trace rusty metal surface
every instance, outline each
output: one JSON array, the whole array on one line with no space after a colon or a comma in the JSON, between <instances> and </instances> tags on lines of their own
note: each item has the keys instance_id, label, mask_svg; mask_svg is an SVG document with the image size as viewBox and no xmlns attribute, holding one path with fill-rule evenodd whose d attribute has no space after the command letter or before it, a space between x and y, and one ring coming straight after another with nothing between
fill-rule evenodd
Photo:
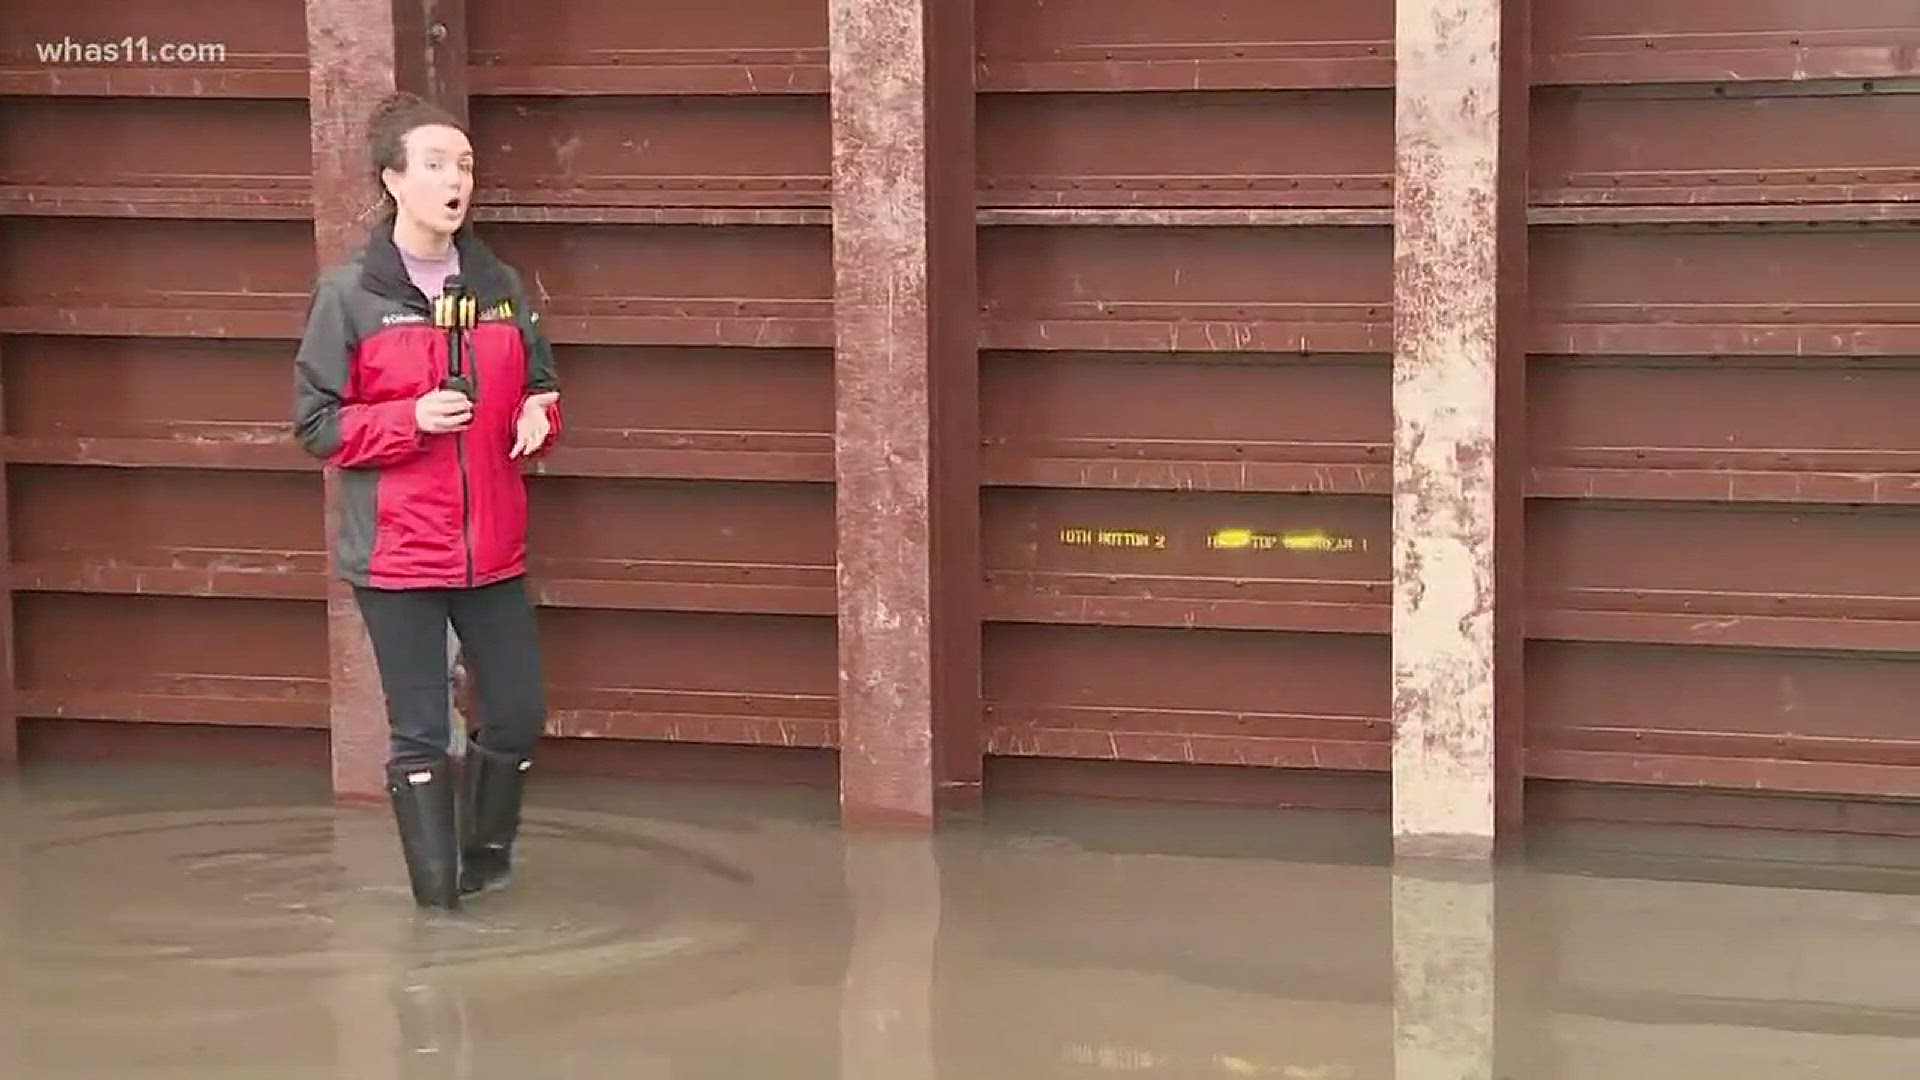
<instances>
[{"instance_id":1,"label":"rusty metal surface","mask_svg":"<svg viewBox=\"0 0 1920 1080\"><path fill-rule=\"evenodd\" d=\"M1913 797L1920 794L1920 746L1910 725L1916 667L1899 652L1836 654L1796 649L1768 650L1557 642L1536 644L1529 660L1529 694L1536 704L1529 722L1529 775L1547 779L1754 791Z\"/></svg>"},{"instance_id":2,"label":"rusty metal surface","mask_svg":"<svg viewBox=\"0 0 1920 1080\"><path fill-rule=\"evenodd\" d=\"M1530 425L1534 494L1561 497L1843 504L1911 504L1920 501L1920 438L1903 404L1920 372L1901 358L1850 361L1838 368L1830 358L1753 358L1730 364L1708 357L1586 357L1543 357L1534 364Z\"/></svg>"},{"instance_id":3,"label":"rusty metal surface","mask_svg":"<svg viewBox=\"0 0 1920 1080\"><path fill-rule=\"evenodd\" d=\"M271 101L18 97L0 99L0 215L92 214L107 217L172 213L222 217L269 216L303 220L309 215L310 157L305 110L299 101ZM87 138L72 137L76 129L89 133Z\"/></svg>"},{"instance_id":4,"label":"rusty metal surface","mask_svg":"<svg viewBox=\"0 0 1920 1080\"><path fill-rule=\"evenodd\" d=\"M848 824L927 827L946 798L979 793L980 741L976 716L980 678L975 330L974 109L967 60L972 55L974 9L971 0L830 0L835 345L835 492L838 529L841 807Z\"/></svg>"},{"instance_id":5,"label":"rusty metal surface","mask_svg":"<svg viewBox=\"0 0 1920 1080\"><path fill-rule=\"evenodd\" d=\"M1383 633L1388 630L1388 571L1391 553L1390 509L1384 500L1331 496L1018 489L990 490L983 503L988 617L1005 621L1077 625L1192 627ZM1167 678L1184 682L1186 674L1174 669Z\"/></svg>"},{"instance_id":6,"label":"rusty metal surface","mask_svg":"<svg viewBox=\"0 0 1920 1080\"><path fill-rule=\"evenodd\" d=\"M1253 353L1180 353L982 352L983 467L989 482L1057 487L1386 494L1390 478L1390 371L1385 355L1293 356ZM1179 398L1208 402L1203 421L1166 405Z\"/></svg>"},{"instance_id":7,"label":"rusty metal surface","mask_svg":"<svg viewBox=\"0 0 1920 1080\"><path fill-rule=\"evenodd\" d=\"M19 712L31 718L325 728L330 693L316 544L322 520L318 477L285 445L284 345L263 339L295 332L311 270L312 237L305 226L309 169L304 21L298 6L190 3L149 11L136 5L14 5L0 34L0 86L10 92L0 115L0 307L4 307L8 503L22 509L10 528L11 581L22 605L15 680ZM34 42L118 43L144 34L148 48L182 42L224 45L221 63L41 62L27 51Z\"/></svg>"},{"instance_id":8,"label":"rusty metal surface","mask_svg":"<svg viewBox=\"0 0 1920 1080\"><path fill-rule=\"evenodd\" d=\"M1412 0L1398 6L1394 301L1392 642L1394 837L1397 851L1406 855L1485 855L1518 828L1518 740L1500 728L1519 723L1520 620L1514 592L1524 531L1511 520L1524 506L1515 444L1523 445L1525 359L1512 300L1525 272L1525 177L1526 33L1523 0Z\"/></svg>"},{"instance_id":9,"label":"rusty metal surface","mask_svg":"<svg viewBox=\"0 0 1920 1080\"><path fill-rule=\"evenodd\" d=\"M191 340L142 337L21 336L9 337L4 372L8 461L41 464L181 465L238 468L312 468L314 463L285 442L284 346L272 341L217 339Z\"/></svg>"},{"instance_id":10,"label":"rusty metal surface","mask_svg":"<svg viewBox=\"0 0 1920 1080\"><path fill-rule=\"evenodd\" d=\"M635 6L625 0L559 0L542 6L536 18L518 0L468 0L472 92L481 95L551 96L713 94L824 94L827 90L827 4L817 0L719 0L665 10Z\"/></svg>"},{"instance_id":11,"label":"rusty metal surface","mask_svg":"<svg viewBox=\"0 0 1920 1080\"><path fill-rule=\"evenodd\" d=\"M1008 2L981 7L981 99L983 469L987 479L988 615L1037 635L1131 625L1365 633L1385 616L1366 601L1391 584L1383 567L1359 563L1334 591L1312 572L1222 570L1215 550L1179 546L1238 491L1300 497L1276 516L1383 512L1393 431L1385 362L1391 238L1372 208L1386 206L1392 171L1391 98L1364 75L1364 43L1391 39L1389 6L1331 11L1208 4L1204 13L1141 6ZM1508 125L1509 160L1530 140L1535 310L1521 342L1539 352L1524 434L1502 448L1531 496L1615 500L1579 512L1549 501L1529 515L1549 577L1502 607L1527 608L1545 640L1907 649L1905 625L1868 584L1899 516L1798 515L1776 504L1908 503L1919 489L1894 403L1911 372L1910 244L1901 221L1919 175L1901 171L1909 96L1876 84L1632 85L1734 61L1719 77L1765 76L1778 65L1746 41L1670 35L1800 29L1810 20L1773 11L1612 9L1571 17L1560 3L1540 31L1542 79L1565 83L1584 72L1618 85L1541 90L1531 125ZM1056 527L1073 515L1167 539L1168 548L1058 546ZM1822 543L1865 557L1850 580L1802 572L1762 581L1768 559L1814 561ZM997 739L994 753L1126 756L1089 734L1071 752L1030 740ZM1695 782L1680 768L1619 772L1610 779L1703 784L1728 773L1705 767ZM1821 16L1825 30L1889 25L1865 5ZM1800 53L1798 59L1873 65L1894 56ZM1511 630L1503 700L1522 701ZM1518 483L1503 486L1511 546ZM1515 237L1518 201L1508 197L1500 227ZM1713 561L1718 545L1742 545L1748 556ZM1500 422L1522 432L1510 393ZM1346 52L1311 56L1309 43L1328 41ZM1497 751L1512 763L1516 724ZM1795 355L1847 354L1847 366Z\"/></svg>"},{"instance_id":12,"label":"rusty metal surface","mask_svg":"<svg viewBox=\"0 0 1920 1080\"><path fill-rule=\"evenodd\" d=\"M156 595L104 597L70 593L22 593L16 598L17 706L22 717L258 726L327 727L330 694L326 629L311 601Z\"/></svg>"},{"instance_id":13,"label":"rusty metal surface","mask_svg":"<svg viewBox=\"0 0 1920 1080\"><path fill-rule=\"evenodd\" d=\"M835 529L833 492L823 483L735 483L547 477L529 485L533 521L528 545L536 552L533 569L544 599L562 606L646 610L796 614L831 617L834 612Z\"/></svg>"},{"instance_id":14,"label":"rusty metal surface","mask_svg":"<svg viewBox=\"0 0 1920 1080\"><path fill-rule=\"evenodd\" d=\"M1560 87L1537 91L1532 146L1534 201L1555 204L1783 204L1806 211L1811 203L1874 204L1920 200L1920 136L1908 120L1913 110L1911 95L1874 90L1871 84L1852 83L1837 93L1798 93L1776 86L1730 95L1726 86Z\"/></svg>"},{"instance_id":15,"label":"rusty metal surface","mask_svg":"<svg viewBox=\"0 0 1920 1080\"><path fill-rule=\"evenodd\" d=\"M9 332L35 332L43 324L76 326L97 334L96 309L107 308L131 323L147 320L152 336L196 336L208 334L251 336L251 328L264 319L290 320L296 337L312 268L302 265L300 244L308 230L294 221L170 221L15 217L0 219L0 318Z\"/></svg>"},{"instance_id":16,"label":"rusty metal surface","mask_svg":"<svg viewBox=\"0 0 1920 1080\"><path fill-rule=\"evenodd\" d=\"M285 1L189 0L157 6L138 0L92 0L84 4L65 4L44 0L19 0L9 5L0 26L0 95L210 98L214 97L304 99L308 92L307 38L300 4ZM37 47L70 41L78 45L112 45L121 48L118 56L100 52L64 57L50 63L40 57ZM176 45L176 54L160 55L164 45ZM190 47L185 59L178 56L177 46Z\"/></svg>"},{"instance_id":17,"label":"rusty metal surface","mask_svg":"<svg viewBox=\"0 0 1920 1080\"><path fill-rule=\"evenodd\" d=\"M1385 636L991 623L985 638L985 713L991 753L1026 756L1384 771L1389 761L1390 651Z\"/></svg>"},{"instance_id":18,"label":"rusty metal surface","mask_svg":"<svg viewBox=\"0 0 1920 1080\"><path fill-rule=\"evenodd\" d=\"M1920 266L1912 259L1913 229L1905 226L1802 228L1718 228L1702 225L1688 228L1620 228L1536 227L1532 232L1533 320L1546 333L1622 334L1640 345L1635 350L1688 354L1692 335L1711 328L1720 333L1831 334L1853 354L1906 350L1920 321Z\"/></svg>"},{"instance_id":19,"label":"rusty metal surface","mask_svg":"<svg viewBox=\"0 0 1920 1080\"><path fill-rule=\"evenodd\" d=\"M122 469L62 466L16 466L10 476L15 588L21 591L180 596L209 595L319 599L324 597L324 544L320 479L313 473L250 472L152 468Z\"/></svg>"},{"instance_id":20,"label":"rusty metal surface","mask_svg":"<svg viewBox=\"0 0 1920 1080\"><path fill-rule=\"evenodd\" d=\"M1920 29L1906 0L1804 0L1771 4L1719 3L1672 4L1659 0L1625 0L1615 3L1595 3L1590 0L1540 0L1536 5L1534 43L1540 82L1557 83L1731 82L1757 80L1889 78L1920 74L1915 50L1920 44Z\"/></svg>"},{"instance_id":21,"label":"rusty metal surface","mask_svg":"<svg viewBox=\"0 0 1920 1080\"><path fill-rule=\"evenodd\" d=\"M827 101L816 96L598 98L594 97L486 98L476 103L474 137L489 156L476 198L490 205L588 206L826 206L829 201L830 143Z\"/></svg>"},{"instance_id":22,"label":"rusty metal surface","mask_svg":"<svg viewBox=\"0 0 1920 1080\"><path fill-rule=\"evenodd\" d=\"M543 640L549 659L552 715L548 734L565 738L653 739L722 744L831 747L836 742L836 647L833 621L827 618L658 611L639 612L546 607L542 612Z\"/></svg>"},{"instance_id":23,"label":"rusty metal surface","mask_svg":"<svg viewBox=\"0 0 1920 1080\"><path fill-rule=\"evenodd\" d=\"M1895 652L1920 652L1920 595L1887 568L1904 562L1914 517L1910 508L1796 507L1778 504L1722 507L1697 503L1642 505L1580 501L1539 502L1529 515L1531 606L1528 631L1535 639L1554 639Z\"/></svg>"},{"instance_id":24,"label":"rusty metal surface","mask_svg":"<svg viewBox=\"0 0 1920 1080\"><path fill-rule=\"evenodd\" d=\"M1386 228L1195 228L993 227L980 230L981 345L989 349L1133 351L1383 353L1390 347L1392 306L1392 235Z\"/></svg>"},{"instance_id":25,"label":"rusty metal surface","mask_svg":"<svg viewBox=\"0 0 1920 1080\"><path fill-rule=\"evenodd\" d=\"M596 345L565 350L570 397L567 441L535 466L545 474L728 480L797 480L827 482L833 477L833 375L831 354L822 349L667 347L623 347Z\"/></svg>"},{"instance_id":26,"label":"rusty metal surface","mask_svg":"<svg viewBox=\"0 0 1920 1080\"><path fill-rule=\"evenodd\" d=\"M873 32L883 62L854 59L841 92L876 95L863 118L842 114L837 193L827 5L816 0L725 0L671 13L607 0L408 2L313 0L320 93L306 116L308 31L299 7L211 0L148 7L121 0L73 10L29 0L0 25L0 356L25 716L327 727L320 473L284 439L284 367L319 250L354 239L373 194L356 159L364 107L397 78L470 112L480 153L481 226L541 298L571 401L566 443L533 467L535 579L553 635L556 732L588 743L831 752L840 744L836 651L880 639L836 598L836 555L892 570L933 621L987 619L985 677L913 692L985 727L934 747L933 782L978 780L983 745L1008 783L1113 793L1189 790L1379 803L1390 758L1396 194L1418 205L1429 174L1395 154L1394 4L977 0L977 34L936 23L927 57ZM1535 7L1533 110L1500 192L1529 191L1530 239L1504 272L1534 292L1518 341L1532 351L1522 436L1500 442L1502 476L1524 481L1532 574L1497 610L1526 613L1533 638L1526 682L1496 696L1528 705L1529 772L1557 801L1631 816L1616 791L1713 787L1826 795L1920 795L1910 742L1894 723L1920 604L1899 574L1920 488L1920 439L1902 407L1920 377L1916 29L1897 0L1751 5L1545 0ZM118 37L226 44L222 65L38 64L33 41ZM259 642L254 682L148 643L171 619ZM125 669L91 683L58 683L54 663L126 604ZM915 647L892 628L876 658L961 673L974 661L934 629ZM966 85L978 84L978 150L959 95L878 97L902 70L936 88ZM924 488L861 487L903 445ZM864 137L931 170L896 174L848 156ZM320 669L278 670L268 651L316 647ZM925 724L860 724L909 749ZM917 35L915 5L872 7ZM1512 197L1494 211L1510 241L1520 209ZM900 400L942 403L899 417L879 408ZM333 675L366 688L366 657ZM363 732L342 760L373 760ZM876 515L903 501L929 517Z\"/></svg>"},{"instance_id":27,"label":"rusty metal surface","mask_svg":"<svg viewBox=\"0 0 1920 1080\"><path fill-rule=\"evenodd\" d=\"M627 225L496 223L489 230L489 240L507 261L526 268L527 284L542 305L547 334L558 344L689 345L752 347L826 347L834 342L832 237L828 228L812 226Z\"/></svg>"},{"instance_id":28,"label":"rusty metal surface","mask_svg":"<svg viewBox=\"0 0 1920 1080\"><path fill-rule=\"evenodd\" d=\"M10 460L29 463L311 471L315 465L284 440L282 346L262 341L24 336L11 338L6 367ZM535 466L544 475L747 480L828 480L832 473L832 402L830 359L821 352L778 350L625 349L584 347L569 351L569 386L581 392L569 412L569 442Z\"/></svg>"},{"instance_id":29,"label":"rusty metal surface","mask_svg":"<svg viewBox=\"0 0 1920 1080\"><path fill-rule=\"evenodd\" d=\"M1912 424L1900 410L1920 347L1913 296L1916 237L1905 220L1918 192L1910 145L1916 98L1881 79L1913 74L1914 29L1894 5L1870 1L1826 6L1546 5L1538 17L1547 81L1585 84L1540 90L1534 124L1534 198L1573 211L1626 208L1676 225L1609 224L1603 216L1560 215L1533 229L1534 356L1530 386L1528 775L1595 816L1778 820L1785 827L1857 829L1793 803L1745 810L1694 793L1709 790L1904 798L1920 794L1920 759L1895 717L1916 646L1914 602L1901 571L1920 487ZM1616 792L1658 788L1689 796L1633 806Z\"/></svg>"},{"instance_id":30,"label":"rusty metal surface","mask_svg":"<svg viewBox=\"0 0 1920 1080\"><path fill-rule=\"evenodd\" d=\"M1392 85L1394 19L1393 0L1375 0L1329 5L1272 4L1269 0L1211 0L1201 9L1149 0L979 0L980 58L977 75L982 89L992 91L1110 91L1383 86Z\"/></svg>"},{"instance_id":31,"label":"rusty metal surface","mask_svg":"<svg viewBox=\"0 0 1920 1080\"><path fill-rule=\"evenodd\" d=\"M1847 850L1867 836L1875 842L1920 836L1920 806L1910 800L1888 800L1773 791L1754 783L1740 788L1710 789L1688 784L1651 785L1605 781L1554 780L1535 776L1528 779L1528 819L1582 825L1602 822L1606 827L1684 826L1693 837L1708 835L1701 828L1771 829L1783 834L1827 833L1836 849ZM1552 757L1552 751L1542 750L1542 760Z\"/></svg>"},{"instance_id":32,"label":"rusty metal surface","mask_svg":"<svg viewBox=\"0 0 1920 1080\"><path fill-rule=\"evenodd\" d=\"M1144 94L983 94L979 123L982 206L1283 206L1387 206L1391 203L1393 107L1390 89L1356 91L1248 92L1175 92Z\"/></svg>"}]
</instances>

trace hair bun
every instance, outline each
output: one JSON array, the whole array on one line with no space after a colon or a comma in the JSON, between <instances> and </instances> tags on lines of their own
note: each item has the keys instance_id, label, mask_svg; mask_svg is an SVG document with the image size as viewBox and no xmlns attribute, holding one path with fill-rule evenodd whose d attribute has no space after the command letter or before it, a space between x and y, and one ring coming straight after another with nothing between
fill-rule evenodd
<instances>
[{"instance_id":1,"label":"hair bun","mask_svg":"<svg viewBox=\"0 0 1920 1080\"><path fill-rule=\"evenodd\" d=\"M419 95L410 91L400 90L388 94L374 106L369 115L369 126L374 126L396 115L407 112L432 108L431 104Z\"/></svg>"}]
</instances>

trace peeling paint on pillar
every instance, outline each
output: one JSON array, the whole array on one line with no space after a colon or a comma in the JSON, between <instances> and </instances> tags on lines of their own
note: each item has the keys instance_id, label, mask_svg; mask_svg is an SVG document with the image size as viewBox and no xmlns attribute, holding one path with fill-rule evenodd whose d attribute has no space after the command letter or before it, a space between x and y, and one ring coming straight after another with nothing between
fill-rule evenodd
<instances>
[{"instance_id":1,"label":"peeling paint on pillar","mask_svg":"<svg viewBox=\"0 0 1920 1080\"><path fill-rule=\"evenodd\" d=\"M1500 382L1522 374L1510 354L1512 312L1502 290L1513 285L1508 245L1525 239L1507 220L1511 204L1525 195L1513 190L1512 143L1503 109L1525 109L1524 83L1510 102L1511 70L1522 60L1503 51L1509 43L1524 49L1524 36L1503 36L1502 0L1400 0L1398 10L1394 412L1394 828L1397 847L1405 855L1478 858L1492 855L1497 829L1496 707L1514 680L1502 666L1519 658L1498 639L1512 613L1498 604L1503 556L1498 543L1519 535L1503 515L1521 512L1500 440L1511 440Z\"/></svg>"},{"instance_id":2,"label":"peeling paint on pillar","mask_svg":"<svg viewBox=\"0 0 1920 1080\"><path fill-rule=\"evenodd\" d=\"M375 103L396 88L396 45L400 28L412 22L400 6L410 0L306 0L310 88L309 103L316 269L341 259L363 235L378 195L365 149L363 124ZM387 754L385 708L372 651L349 590L339 580L329 580L327 608L330 667L330 718L335 796L345 802L384 799L384 765ZM333 536L337 513L337 480L331 469L325 479L326 535Z\"/></svg>"},{"instance_id":3,"label":"peeling paint on pillar","mask_svg":"<svg viewBox=\"0 0 1920 1080\"><path fill-rule=\"evenodd\" d=\"M941 795L978 785L978 644L977 365L973 327L972 4L919 0L831 0L830 19L836 346L836 486L838 534L842 816L849 825L929 826Z\"/></svg>"}]
</instances>

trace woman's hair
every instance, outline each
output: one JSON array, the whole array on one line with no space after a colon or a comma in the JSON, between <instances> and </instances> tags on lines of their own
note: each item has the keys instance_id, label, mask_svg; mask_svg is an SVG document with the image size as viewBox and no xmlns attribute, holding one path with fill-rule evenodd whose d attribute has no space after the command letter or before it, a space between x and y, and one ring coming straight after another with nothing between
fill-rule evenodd
<instances>
[{"instance_id":1,"label":"woman's hair","mask_svg":"<svg viewBox=\"0 0 1920 1080\"><path fill-rule=\"evenodd\" d=\"M369 115L366 134L373 181L383 206L391 204L391 197L386 191L381 176L387 167L403 172L407 165L405 138L412 131L422 126L445 125L466 132L465 127L451 114L414 93L401 91L390 94L378 103Z\"/></svg>"}]
</instances>

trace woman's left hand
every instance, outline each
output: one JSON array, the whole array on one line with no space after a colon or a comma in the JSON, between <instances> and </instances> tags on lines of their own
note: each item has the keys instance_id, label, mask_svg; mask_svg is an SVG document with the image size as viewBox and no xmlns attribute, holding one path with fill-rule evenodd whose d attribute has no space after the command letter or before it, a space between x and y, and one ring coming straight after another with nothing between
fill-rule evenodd
<instances>
[{"instance_id":1,"label":"woman's left hand","mask_svg":"<svg viewBox=\"0 0 1920 1080\"><path fill-rule=\"evenodd\" d=\"M516 426L516 439L509 458L518 458L534 454L543 447L552 434L552 425L546 408L558 399L558 393L549 392L534 395L526 400L522 408Z\"/></svg>"}]
</instances>

